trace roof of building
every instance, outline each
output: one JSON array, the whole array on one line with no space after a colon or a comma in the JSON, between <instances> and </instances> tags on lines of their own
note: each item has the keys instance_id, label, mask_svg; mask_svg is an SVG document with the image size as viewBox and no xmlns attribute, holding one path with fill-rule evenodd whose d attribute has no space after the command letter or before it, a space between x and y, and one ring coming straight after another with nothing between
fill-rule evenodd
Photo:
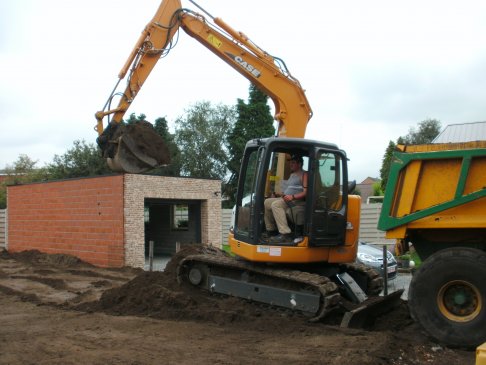
<instances>
[{"instance_id":1,"label":"roof of building","mask_svg":"<svg viewBox=\"0 0 486 365\"><path fill-rule=\"evenodd\" d=\"M368 184L370 185L376 182L376 181L380 181L380 179L378 178L368 177L365 179L360 183L358 185Z\"/></svg>"},{"instance_id":2,"label":"roof of building","mask_svg":"<svg viewBox=\"0 0 486 365\"><path fill-rule=\"evenodd\" d=\"M486 122L473 122L470 123L453 124L446 126L444 130L431 142L433 143L448 143L467 142L483 140L486 140Z\"/></svg>"}]
</instances>

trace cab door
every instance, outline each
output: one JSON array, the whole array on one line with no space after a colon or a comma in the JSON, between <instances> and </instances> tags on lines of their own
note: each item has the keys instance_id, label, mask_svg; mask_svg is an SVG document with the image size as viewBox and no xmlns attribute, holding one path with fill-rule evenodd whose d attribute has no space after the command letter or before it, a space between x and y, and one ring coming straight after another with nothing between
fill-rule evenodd
<instances>
[{"instance_id":1,"label":"cab door","mask_svg":"<svg viewBox=\"0 0 486 365\"><path fill-rule=\"evenodd\" d=\"M244 242L249 243L256 244L260 225L261 226L263 199L260 192L262 189L262 184L260 176L262 167L261 163L264 159L265 148L246 148L242 163L242 167L240 171L236 203L233 214L233 223L235 238Z\"/></svg>"},{"instance_id":2,"label":"cab door","mask_svg":"<svg viewBox=\"0 0 486 365\"><path fill-rule=\"evenodd\" d=\"M344 154L339 151L332 151L320 149L316 153L313 165L312 196L312 207L311 220L309 230L309 244L313 246L328 246L343 245L345 241L346 223L347 189L343 189L347 181L346 158Z\"/></svg>"}]
</instances>

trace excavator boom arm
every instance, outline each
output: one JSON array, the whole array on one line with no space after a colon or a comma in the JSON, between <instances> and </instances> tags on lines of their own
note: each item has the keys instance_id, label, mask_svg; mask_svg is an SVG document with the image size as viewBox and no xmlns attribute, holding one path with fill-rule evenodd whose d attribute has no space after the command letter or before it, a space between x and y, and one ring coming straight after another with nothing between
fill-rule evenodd
<instances>
[{"instance_id":1,"label":"excavator boom arm","mask_svg":"<svg viewBox=\"0 0 486 365\"><path fill-rule=\"evenodd\" d=\"M218 18L214 18L214 24L210 24L200 15L188 12L184 12L181 16L181 26L185 32L194 38L267 94L275 104L275 118L279 123L278 135L290 137L304 137L307 124L312 115L311 109L304 92L298 80L291 76L282 63L281 67L277 63L282 61L271 56L256 46L242 33L237 32Z\"/></svg>"},{"instance_id":2,"label":"excavator boom arm","mask_svg":"<svg viewBox=\"0 0 486 365\"><path fill-rule=\"evenodd\" d=\"M168 0L162 2L153 18L144 29L118 76L118 81L112 93L109 97L102 111L96 113L97 124L96 128L100 136L103 132L103 117L113 115L112 122L116 123L120 123L125 113L162 55L170 50L172 40L179 27L179 23L177 20L177 15L181 10L181 5L180 0ZM130 76L127 81L127 85L116 108L110 110L110 106L117 87L120 81L125 78L128 71Z\"/></svg>"},{"instance_id":3,"label":"excavator boom arm","mask_svg":"<svg viewBox=\"0 0 486 365\"><path fill-rule=\"evenodd\" d=\"M100 136L103 132L103 118L112 114L112 122L120 123L125 113L162 55L170 51L173 38L180 27L187 33L264 91L271 98L275 105L275 118L279 123L278 134L282 136L295 137L304 137L306 126L313 113L304 92L298 80L291 76L282 61L271 56L257 46L242 33L234 30L220 19L211 17L211 23L204 16L189 10L181 8L181 0L163 0L151 22L145 28L118 76L118 83L128 74L127 85L116 108L110 109L111 103L115 93L116 87L107 101L103 110L96 113L97 123L97 130Z\"/></svg>"}]
</instances>

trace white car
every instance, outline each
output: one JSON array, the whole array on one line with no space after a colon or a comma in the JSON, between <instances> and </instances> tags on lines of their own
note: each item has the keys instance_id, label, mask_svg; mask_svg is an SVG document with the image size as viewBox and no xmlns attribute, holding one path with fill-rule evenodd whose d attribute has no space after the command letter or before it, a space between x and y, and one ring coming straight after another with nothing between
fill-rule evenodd
<instances>
[{"instance_id":1,"label":"white car","mask_svg":"<svg viewBox=\"0 0 486 365\"><path fill-rule=\"evenodd\" d=\"M373 245L360 241L359 243L357 257L357 262L361 263L376 270L384 278L384 266L383 253L382 249L377 248L379 245ZM388 280L392 280L396 278L397 274L397 262L395 258L391 252L387 251L387 264Z\"/></svg>"}]
</instances>

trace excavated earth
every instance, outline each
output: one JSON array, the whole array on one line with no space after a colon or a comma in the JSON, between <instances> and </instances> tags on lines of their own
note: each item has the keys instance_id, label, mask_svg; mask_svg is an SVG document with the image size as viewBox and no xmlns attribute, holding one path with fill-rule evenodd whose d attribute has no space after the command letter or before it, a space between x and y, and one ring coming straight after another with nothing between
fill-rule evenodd
<instances>
[{"instance_id":1,"label":"excavated earth","mask_svg":"<svg viewBox=\"0 0 486 365\"><path fill-rule=\"evenodd\" d=\"M474 364L474 351L442 347L426 336L410 318L405 301L392 312L381 317L372 329L342 329L334 324L335 318L323 323L309 323L304 315L288 312L234 298L210 295L192 286L177 283L175 271L179 258L194 249L190 247L173 258L163 272L147 272L130 268L116 269L100 269L67 255L54 254L50 255L34 251L16 253L0 252L0 364L240 364L403 364L440 364L457 365Z\"/></svg>"}]
</instances>

